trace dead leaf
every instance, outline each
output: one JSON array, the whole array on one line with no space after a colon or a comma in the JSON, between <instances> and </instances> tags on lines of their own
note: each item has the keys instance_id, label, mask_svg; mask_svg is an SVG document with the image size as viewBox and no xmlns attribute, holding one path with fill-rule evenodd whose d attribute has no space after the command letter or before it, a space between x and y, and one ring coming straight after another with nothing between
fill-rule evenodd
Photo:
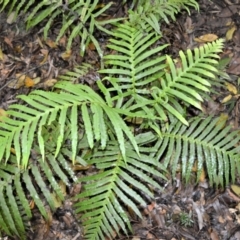
<instances>
[{"instance_id":1,"label":"dead leaf","mask_svg":"<svg viewBox=\"0 0 240 240\"><path fill-rule=\"evenodd\" d=\"M26 74L21 74L19 73L17 74L16 75L16 79L10 82L8 85L9 88L18 89L24 86L28 88L32 87L41 80L38 79L40 78L37 78L33 79L28 76L24 75Z\"/></svg>"},{"instance_id":2,"label":"dead leaf","mask_svg":"<svg viewBox=\"0 0 240 240\"><path fill-rule=\"evenodd\" d=\"M42 61L40 63L41 65L45 63L46 63L46 62L48 58L48 53L50 52L46 49L41 49L41 53L42 53L44 57Z\"/></svg>"},{"instance_id":3,"label":"dead leaf","mask_svg":"<svg viewBox=\"0 0 240 240\"><path fill-rule=\"evenodd\" d=\"M16 17L15 11L14 11L10 13L6 21L8 24L12 24L12 23L16 22L16 20L15 15Z\"/></svg>"},{"instance_id":4,"label":"dead leaf","mask_svg":"<svg viewBox=\"0 0 240 240\"><path fill-rule=\"evenodd\" d=\"M58 81L55 79L50 79L48 80L43 83L44 87L51 87Z\"/></svg>"},{"instance_id":5,"label":"dead leaf","mask_svg":"<svg viewBox=\"0 0 240 240\"><path fill-rule=\"evenodd\" d=\"M237 89L233 84L226 82L225 85L227 87L228 91L229 91L235 95L237 94L238 90Z\"/></svg>"},{"instance_id":6,"label":"dead leaf","mask_svg":"<svg viewBox=\"0 0 240 240\"><path fill-rule=\"evenodd\" d=\"M232 95L231 94L223 98L223 101L222 99L221 103L225 103L231 100L232 99Z\"/></svg>"},{"instance_id":7,"label":"dead leaf","mask_svg":"<svg viewBox=\"0 0 240 240\"><path fill-rule=\"evenodd\" d=\"M29 88L34 86L35 84L34 80L27 76L26 76L24 84L25 87Z\"/></svg>"},{"instance_id":8,"label":"dead leaf","mask_svg":"<svg viewBox=\"0 0 240 240\"><path fill-rule=\"evenodd\" d=\"M194 41L201 43L210 42L214 41L219 38L218 37L218 36L214 34L207 34L203 35L199 37L194 39Z\"/></svg>"},{"instance_id":9,"label":"dead leaf","mask_svg":"<svg viewBox=\"0 0 240 240\"><path fill-rule=\"evenodd\" d=\"M88 45L88 49L92 51L94 51L96 48L93 42L90 42Z\"/></svg>"},{"instance_id":10,"label":"dead leaf","mask_svg":"<svg viewBox=\"0 0 240 240\"><path fill-rule=\"evenodd\" d=\"M234 33L237 29L236 25L235 24L229 29L228 30L226 34L226 39L227 41L232 40Z\"/></svg>"},{"instance_id":11,"label":"dead leaf","mask_svg":"<svg viewBox=\"0 0 240 240\"><path fill-rule=\"evenodd\" d=\"M50 39L48 39L45 41L47 45L51 48L57 48L57 44L53 41Z\"/></svg>"},{"instance_id":12,"label":"dead leaf","mask_svg":"<svg viewBox=\"0 0 240 240\"><path fill-rule=\"evenodd\" d=\"M210 234L211 240L220 240L218 234L216 230L212 228L210 231Z\"/></svg>"},{"instance_id":13,"label":"dead leaf","mask_svg":"<svg viewBox=\"0 0 240 240\"><path fill-rule=\"evenodd\" d=\"M63 54L62 52L61 57L63 60L67 60L71 57L72 53L72 50L70 49L68 50L66 50Z\"/></svg>"},{"instance_id":14,"label":"dead leaf","mask_svg":"<svg viewBox=\"0 0 240 240\"><path fill-rule=\"evenodd\" d=\"M240 186L233 184L231 186L231 190L238 196L240 196Z\"/></svg>"},{"instance_id":15,"label":"dead leaf","mask_svg":"<svg viewBox=\"0 0 240 240\"><path fill-rule=\"evenodd\" d=\"M13 50L12 39L8 38L9 37L4 37L4 42L7 43Z\"/></svg>"}]
</instances>

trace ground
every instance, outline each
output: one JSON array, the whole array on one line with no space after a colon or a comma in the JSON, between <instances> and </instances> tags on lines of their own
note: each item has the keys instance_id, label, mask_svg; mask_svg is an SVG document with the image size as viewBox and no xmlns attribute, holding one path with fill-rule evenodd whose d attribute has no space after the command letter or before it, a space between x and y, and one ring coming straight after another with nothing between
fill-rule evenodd
<instances>
[{"instance_id":1,"label":"ground","mask_svg":"<svg viewBox=\"0 0 240 240\"><path fill-rule=\"evenodd\" d=\"M165 240L184 239L235 240L240 239L240 180L224 188L210 186L206 175L202 177L201 182L197 184L193 181L187 185L181 181L181 176L177 175L176 179L170 180L163 185L163 190L155 192L155 201L149 201L148 209L141 209L144 216L141 220L129 211L130 217L132 221L133 233L128 236L121 235L117 239L130 239L135 240L146 239ZM59 44L55 45L54 40L58 31L57 27L51 31L46 42L42 37L42 25L25 32L21 17L17 22L11 22L11 19L2 13L0 19L0 109L7 109L9 105L18 101L15 97L19 94L27 94L34 89L44 89L48 91L56 81L57 77L83 62L88 62L97 70L100 66L99 59L93 46L89 46L84 57L79 56L78 38L74 43L71 53L66 52L66 37L62 38ZM202 105L204 112L210 114L227 118L233 129L239 129L239 120L240 104L238 91L240 82L240 1L226 0L199 0L200 11L192 10L190 16L186 11L182 11L177 17L177 21L173 23L160 25L163 33L162 42L169 43L168 53L177 59L179 50L192 49L217 38L226 38L225 47L221 55L222 70L220 79L225 79L225 87L216 87L216 93ZM59 239L74 240L83 239L83 232L72 213L70 196L72 191L79 191L78 186L73 186L67 192L66 202L52 217L52 221L48 223L44 222L38 215L31 221L31 227L28 232L28 239L42 240ZM95 72L91 71L82 82L94 86ZM125 15L128 9L124 8L112 9L109 14ZM105 48L107 37L98 33L101 40L101 47ZM199 114L193 110L193 114ZM10 239L8 236L3 239ZM195 174L193 170L193 179Z\"/></svg>"}]
</instances>

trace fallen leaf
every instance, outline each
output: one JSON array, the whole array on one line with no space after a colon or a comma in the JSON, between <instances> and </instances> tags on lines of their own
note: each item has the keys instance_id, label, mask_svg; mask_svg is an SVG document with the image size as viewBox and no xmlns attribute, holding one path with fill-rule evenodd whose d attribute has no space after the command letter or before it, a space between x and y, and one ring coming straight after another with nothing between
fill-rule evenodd
<instances>
[{"instance_id":1,"label":"fallen leaf","mask_svg":"<svg viewBox=\"0 0 240 240\"><path fill-rule=\"evenodd\" d=\"M96 48L93 42L90 42L88 45L88 49L92 51L94 51Z\"/></svg>"},{"instance_id":2,"label":"fallen leaf","mask_svg":"<svg viewBox=\"0 0 240 240\"><path fill-rule=\"evenodd\" d=\"M44 87L51 87L58 81L55 79L50 79L48 80L43 83Z\"/></svg>"},{"instance_id":3,"label":"fallen leaf","mask_svg":"<svg viewBox=\"0 0 240 240\"><path fill-rule=\"evenodd\" d=\"M45 41L47 45L51 48L57 48L57 44L53 41L50 39L48 39Z\"/></svg>"},{"instance_id":4,"label":"fallen leaf","mask_svg":"<svg viewBox=\"0 0 240 240\"><path fill-rule=\"evenodd\" d=\"M210 234L211 240L219 240L219 238L218 234L216 230L212 228L210 231Z\"/></svg>"},{"instance_id":5,"label":"fallen leaf","mask_svg":"<svg viewBox=\"0 0 240 240\"><path fill-rule=\"evenodd\" d=\"M225 85L227 87L228 91L229 91L235 95L237 94L238 90L237 89L233 84L226 82Z\"/></svg>"},{"instance_id":6,"label":"fallen leaf","mask_svg":"<svg viewBox=\"0 0 240 240\"><path fill-rule=\"evenodd\" d=\"M27 76L26 76L24 84L25 87L29 88L34 86L35 84L34 80Z\"/></svg>"},{"instance_id":7,"label":"fallen leaf","mask_svg":"<svg viewBox=\"0 0 240 240\"><path fill-rule=\"evenodd\" d=\"M221 103L225 103L231 100L232 99L232 95L231 94L223 98L223 101L222 99Z\"/></svg>"},{"instance_id":8,"label":"fallen leaf","mask_svg":"<svg viewBox=\"0 0 240 240\"><path fill-rule=\"evenodd\" d=\"M199 37L194 39L194 41L201 43L210 42L214 41L219 38L218 37L218 36L214 34L207 34L203 35Z\"/></svg>"},{"instance_id":9,"label":"fallen leaf","mask_svg":"<svg viewBox=\"0 0 240 240\"><path fill-rule=\"evenodd\" d=\"M237 29L236 25L235 24L229 29L228 30L226 34L226 39L227 41L232 40L234 33Z\"/></svg>"},{"instance_id":10,"label":"fallen leaf","mask_svg":"<svg viewBox=\"0 0 240 240\"><path fill-rule=\"evenodd\" d=\"M62 52L61 56L63 60L67 60L71 57L72 53L71 49L68 50L66 50L63 54Z\"/></svg>"},{"instance_id":11,"label":"fallen leaf","mask_svg":"<svg viewBox=\"0 0 240 240\"><path fill-rule=\"evenodd\" d=\"M18 89L24 86L28 88L32 87L41 80L38 78L33 79L23 74L18 73L17 75L16 73L16 79L12 81L8 84L8 87L14 89Z\"/></svg>"},{"instance_id":12,"label":"fallen leaf","mask_svg":"<svg viewBox=\"0 0 240 240\"><path fill-rule=\"evenodd\" d=\"M12 23L16 22L16 15L14 10L12 13L11 11L11 15L10 13L6 21L8 24L12 24Z\"/></svg>"},{"instance_id":13,"label":"fallen leaf","mask_svg":"<svg viewBox=\"0 0 240 240\"><path fill-rule=\"evenodd\" d=\"M42 53L44 57L40 63L41 65L45 63L47 61L48 57L48 55L49 51L46 49L41 49L41 53Z\"/></svg>"},{"instance_id":14,"label":"fallen leaf","mask_svg":"<svg viewBox=\"0 0 240 240\"><path fill-rule=\"evenodd\" d=\"M240 196L240 186L233 184L231 186L231 190L238 196Z\"/></svg>"}]
</instances>

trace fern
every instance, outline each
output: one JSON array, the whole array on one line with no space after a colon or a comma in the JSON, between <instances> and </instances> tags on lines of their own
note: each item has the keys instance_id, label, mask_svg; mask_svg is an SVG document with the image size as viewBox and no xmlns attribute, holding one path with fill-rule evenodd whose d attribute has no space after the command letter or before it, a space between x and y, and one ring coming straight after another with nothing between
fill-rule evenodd
<instances>
[{"instance_id":1,"label":"fern","mask_svg":"<svg viewBox=\"0 0 240 240\"><path fill-rule=\"evenodd\" d=\"M181 164L182 174L188 182L195 163L197 163L197 179L199 179L202 171L206 167L211 186L214 182L214 184L223 186L228 184L230 180L235 181L236 171L240 157L239 151L239 147L235 147L240 139L239 131L230 131L231 127L224 127L225 122L221 122L220 118L214 118L210 116L204 120L199 117L190 121L190 126L188 127L183 125L179 122L175 122L170 125L169 130L162 133L162 139L157 140L159 148L156 154L156 159L164 159L163 163L165 167L171 166L172 170L172 177L176 173L178 164Z\"/></svg>"},{"instance_id":2,"label":"fern","mask_svg":"<svg viewBox=\"0 0 240 240\"><path fill-rule=\"evenodd\" d=\"M174 20L175 20L175 16L182 8L186 9L190 14L189 7L193 7L198 10L199 10L199 6L195 0L171 0L167 1L163 0L158 0L148 1L140 0L136 6L135 4L136 8L134 11L130 9L130 15L129 20L132 25L138 29L144 32L145 31L150 27L153 31L161 35L160 26L159 22L162 21L166 21L164 22L169 23L169 19Z\"/></svg>"},{"instance_id":3,"label":"fern","mask_svg":"<svg viewBox=\"0 0 240 240\"><path fill-rule=\"evenodd\" d=\"M111 44L107 46L115 51L119 54L104 56L105 62L110 67L99 71L102 73L115 74L103 78L113 85L107 89L102 88L104 95L107 91L109 95L109 102L117 101L116 107L139 112L143 115L153 115L158 116L160 120L167 121L168 119L165 112L172 114L185 124L188 124L186 120L182 115L182 108L176 105L175 99L180 99L187 105L189 104L201 109L199 102L202 101L201 93L210 91L210 83L206 78L215 78L214 72L217 73L217 64L218 54L223 46L223 40L219 40L214 43L207 44L193 51L189 50L184 54L181 50L180 55L182 67L177 69L172 59L168 56L159 56L158 52L162 51L167 45L157 47L150 50L148 48L160 38L153 33L144 36L143 32L136 29L125 23L119 26L114 34L115 39L110 39ZM168 67L170 73L162 71Z\"/></svg>"},{"instance_id":4,"label":"fern","mask_svg":"<svg viewBox=\"0 0 240 240\"><path fill-rule=\"evenodd\" d=\"M84 130L87 135L90 148L94 147L94 137L98 142L101 138L102 148L106 147L107 135L103 113L108 117L115 130L122 154L125 156L124 135L125 133L138 153L138 148L133 135L119 114L124 114L128 116L136 116L125 110L116 109L108 106L104 100L88 86L80 85L74 86L70 83L66 82L61 82L56 85L59 89L67 89L67 92L63 91L59 94L54 92L50 93L38 90L33 92L28 96L23 95L18 97L26 102L31 107L27 107L22 105L16 104L11 105L8 113L14 120L8 117L4 118L4 122L0 122L0 136L1 140L0 147L0 159L5 158L6 162L9 158L12 145L16 154L17 163L25 168L27 166L31 148L33 144L35 131L36 133L41 155L44 160L45 156L45 143L42 134L42 126L49 125L56 120L60 126L55 153L55 157L57 156L63 143L65 125L69 126L71 132L72 146L72 158L73 163L76 156L78 138L77 134L78 130L77 123L78 113L81 112L84 125ZM95 115L93 119L89 111ZM99 127L106 130L100 132ZM69 121L66 120L69 115Z\"/></svg>"},{"instance_id":5,"label":"fern","mask_svg":"<svg viewBox=\"0 0 240 240\"><path fill-rule=\"evenodd\" d=\"M141 157L135 151L131 144L126 144L126 162L121 154L119 154L119 146L117 141L111 141L102 152L99 148L96 148L93 154L86 160L88 164L96 164L96 167L101 171L97 174L90 176L81 178L80 181L87 182L84 192L76 196L80 203L75 204L76 212L85 212L82 217L86 233L85 237L88 239L103 239L106 234L110 239L114 238L115 233L119 233L120 227L127 235L128 231L125 227L126 224L131 231L130 222L122 204L129 207L141 218L141 215L137 203L146 208L146 202L139 192L139 191L153 198L153 194L149 188L149 186L160 187L158 183L152 178L153 176L163 178L165 178L161 172L157 168L161 166L155 159L150 157L149 153L155 150L145 146L146 142L148 144L154 140L155 136L150 132L148 133L136 136L136 142L141 145L140 149Z\"/></svg>"},{"instance_id":6,"label":"fern","mask_svg":"<svg viewBox=\"0 0 240 240\"><path fill-rule=\"evenodd\" d=\"M180 51L180 67L175 66L172 57L161 54L167 45L159 45L160 34L159 21L169 22L180 9L192 6L198 9L197 3L192 0L151 1L138 1L136 13L130 11L129 21L117 25L112 32L102 29L104 24L112 23L119 20L108 20L101 22L97 19L112 3L107 4L100 10L96 9L98 1L69 0L65 6L62 1L47 2L43 1L36 5L34 0L28 2L23 10L31 12L27 19L28 27L32 27L49 18L44 30L45 38L52 23L56 17L62 17L62 27L57 39L58 41L70 27L69 48L75 36L80 36L82 54L89 41L94 42L101 56L102 52L93 34L96 27L112 35L107 48L112 49L111 54L104 56L105 68L98 71L104 79L96 78L96 83L100 93L83 84L75 84L90 71L90 65L79 66L63 75L52 93L36 90L27 96L18 96L24 104L14 104L10 106L6 117L1 117L0 128L0 230L9 235L16 235L21 239L25 239L27 223L32 216L32 210L28 203L32 199L41 214L47 221L48 215L46 209L41 199L45 199L53 212L55 208L54 200L56 196L63 201L64 197L59 185L59 179L68 185L70 181L83 183L84 190L75 197L75 209L83 221L86 239L113 239L121 228L127 235L131 227L127 212L128 207L141 218L139 206L146 207L146 197L153 198L152 188L161 188L156 179L166 179L165 174L168 168L174 177L179 165L184 179L188 182L193 166L197 165L197 179L205 167L211 184L224 185L235 180L240 156L238 143L240 139L239 132L232 131L217 119L210 117L187 120L184 108L191 106L201 109L202 96L210 91L217 72L218 54L223 49L223 39L192 50ZM84 166L89 165L96 165L97 173L91 176L77 178L71 165L76 163ZM140 119L141 127L145 128L141 134L134 134L130 125L136 126L132 119ZM10 13L15 8L17 15L25 2L11 1ZM10 4L9 0L0 0L0 4L3 10Z\"/></svg>"}]
</instances>

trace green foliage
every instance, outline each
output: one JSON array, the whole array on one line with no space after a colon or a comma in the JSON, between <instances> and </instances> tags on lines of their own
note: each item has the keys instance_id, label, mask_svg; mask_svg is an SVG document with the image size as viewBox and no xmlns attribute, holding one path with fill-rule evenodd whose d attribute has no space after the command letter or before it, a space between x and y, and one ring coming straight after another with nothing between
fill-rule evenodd
<instances>
[{"instance_id":1,"label":"green foliage","mask_svg":"<svg viewBox=\"0 0 240 240\"><path fill-rule=\"evenodd\" d=\"M199 10L198 3L194 0L167 0L169 1L161 0L155 0L151 1L139 0L136 9L130 11L130 16L129 16L131 24L140 30L143 31L147 30L148 27L151 27L153 31L159 34L161 34L160 28L159 21L164 21L169 24L169 17L171 20L175 20L175 15L179 12L184 8L185 9L190 13L189 11L189 7L193 7L198 10Z\"/></svg>"},{"instance_id":2,"label":"green foliage","mask_svg":"<svg viewBox=\"0 0 240 240\"><path fill-rule=\"evenodd\" d=\"M0 123L0 230L9 235L16 235L21 239L25 239L27 224L33 213L28 203L32 199L41 214L47 221L48 215L42 200L43 198L54 212L56 197L64 201L59 181L69 184L70 179L73 182L82 182L84 190L73 198L77 201L74 206L76 213L81 215L85 229L85 239L113 239L121 229L127 234L131 227L127 212L128 208L141 218L138 206L146 206L145 196L153 197L152 188L161 188L157 179L166 179L165 172L170 170L173 178L179 167L186 182L189 182L193 166L197 165L197 179L205 167L211 184L224 185L235 179L239 164L240 152L236 146L240 139L239 132L233 131L217 118L209 117L199 117L188 120L184 109L191 105L201 110L202 96L211 91L211 83L214 83L218 64L218 53L223 49L223 40L218 40L195 49L179 52L180 64L176 65L174 59L161 53L169 46L159 45L160 31L156 27L160 20L174 19L174 14L184 7L188 10L189 6L199 7L194 0L163 1L159 0L150 5L147 1L139 1L136 12L130 11L130 20L116 26L112 31L108 46L112 53L104 56L105 67L98 72L103 78L98 77L95 82L100 91L94 91L91 87L77 82L88 73L90 66L86 63L61 76L52 93L36 90L27 95L20 95L23 104L14 104L9 107L7 116ZM93 19L104 11L108 5L98 11L95 9L98 1L73 1L68 1L68 9L63 11L61 1L54 1L49 9L41 6L48 6L50 2L43 1L34 7L28 18L28 27L33 26L41 22L45 17L50 16L48 23L59 15L63 16L64 23L60 35L73 23L73 11L81 13L79 28L72 27L72 34L80 34L83 47L93 34L95 27L99 27ZM72 169L72 164L92 165L97 169L95 174L78 179ZM12 1L10 12L18 5L17 15L24 1ZM30 1L25 7L25 11L29 10L34 1ZM138 13L143 17L142 21L134 21ZM0 2L5 9L9 1L5 0ZM135 134L136 127L141 129L140 133ZM162 10L155 10L158 3ZM144 31L138 27L144 25ZM38 15L33 19L33 13ZM50 28L48 24L45 33Z\"/></svg>"}]
</instances>

